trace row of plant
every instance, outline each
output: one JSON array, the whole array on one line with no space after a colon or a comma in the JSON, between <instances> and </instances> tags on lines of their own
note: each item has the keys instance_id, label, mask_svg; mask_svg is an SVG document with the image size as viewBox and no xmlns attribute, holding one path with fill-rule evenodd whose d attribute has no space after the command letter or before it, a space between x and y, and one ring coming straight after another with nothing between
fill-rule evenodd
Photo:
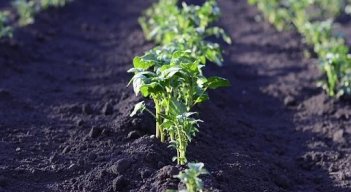
<instances>
[{"instance_id":1,"label":"row of plant","mask_svg":"<svg viewBox=\"0 0 351 192\"><path fill-rule=\"evenodd\" d=\"M205 65L210 62L221 66L223 61L222 52L219 44L206 40L210 37L221 37L226 43L231 43L230 37L225 33L223 29L213 25L214 22L219 19L220 13L216 0L207 0L202 6L188 5L183 2L180 6L178 0L160 0L151 7L147 9L139 20L141 26L147 40L153 40L158 46L146 52L144 55L135 57L133 61L133 68L127 71L134 74L130 82L133 86L136 95L140 94L144 97L152 100L155 108L155 111L147 108L144 101L137 103L131 115L133 116L140 112L146 111L152 115L156 121L156 137L163 142L168 142L170 146L176 149L176 155L174 158L178 164L183 165L187 162L187 157L186 153L188 145L199 130L199 123L203 122L198 117L198 113L193 111L195 106L209 99L208 90L229 86L229 81L220 77L206 77L203 72ZM205 172L202 163L194 164L188 163L189 168L177 176L185 183L189 192L201 191L202 187L201 179L197 177Z\"/></svg>"},{"instance_id":2,"label":"row of plant","mask_svg":"<svg viewBox=\"0 0 351 192\"><path fill-rule=\"evenodd\" d=\"M215 0L209 0L201 6L188 5L183 3L181 8L177 7L178 0L161 0L145 12L144 16L140 18L140 22L147 39L153 40L160 45L147 52L142 56L135 57L133 61L134 67L128 71L135 74L131 81L135 93L153 100L155 107L155 112L146 108L144 101L136 104L135 109L131 115L132 116L141 111L145 110L154 116L156 120L156 137L160 138L161 142L170 142L171 146L175 147L177 151L177 157L175 158L179 164L186 164L186 149L191 139L198 131L198 127L201 120L196 118L197 113L192 111L195 105L208 100L207 89L215 89L221 87L229 86L229 82L225 79L220 77L205 77L203 74L203 68L208 60L221 65L223 59L219 44L205 40L210 36L221 36L230 44L230 39L221 28L209 26L219 18L219 9Z\"/></svg>"},{"instance_id":3,"label":"row of plant","mask_svg":"<svg viewBox=\"0 0 351 192\"><path fill-rule=\"evenodd\" d=\"M351 94L351 57L349 54L349 49L346 44L344 39L340 34L334 32L334 19L341 13L343 13L348 4L348 1L342 0L301 0L297 1L293 0L247 0L252 4L256 5L262 12L264 16L280 30L295 28L304 38L307 44L312 46L319 59L321 65L321 69L325 75L325 78L318 83L322 87L323 87L330 96L335 96L339 98L350 98Z\"/></svg>"},{"instance_id":4,"label":"row of plant","mask_svg":"<svg viewBox=\"0 0 351 192\"><path fill-rule=\"evenodd\" d=\"M12 37L13 30L15 27L28 25L33 23L34 21L34 16L39 12L47 9L50 7L60 7L65 5L72 0L14 0L12 3L15 13L10 13L12 12L7 10L5 11L0 11L0 38L5 37ZM10 16L13 15L18 16L14 19Z\"/></svg>"}]
</instances>

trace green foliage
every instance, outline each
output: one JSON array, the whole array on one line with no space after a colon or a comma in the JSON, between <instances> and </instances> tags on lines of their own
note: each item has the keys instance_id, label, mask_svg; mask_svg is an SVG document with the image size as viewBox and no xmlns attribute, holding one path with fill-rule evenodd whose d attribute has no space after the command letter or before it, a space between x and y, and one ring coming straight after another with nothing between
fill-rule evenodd
<instances>
[{"instance_id":1,"label":"green foliage","mask_svg":"<svg viewBox=\"0 0 351 192\"><path fill-rule=\"evenodd\" d=\"M15 27L20 26L24 26L33 23L35 14L41 11L50 7L64 6L64 5L73 0L13 0L12 4L15 9L16 13L18 16L18 20L13 21L9 19L9 12L7 11L0 11L0 38L7 37L12 37L12 34Z\"/></svg>"},{"instance_id":2,"label":"green foliage","mask_svg":"<svg viewBox=\"0 0 351 192\"><path fill-rule=\"evenodd\" d=\"M187 163L186 154L187 146L198 131L199 123L202 121L196 117L197 113L192 111L194 106L209 99L208 93L208 89L214 89L231 85L227 80L219 77L204 77L202 70L208 60L216 63L221 64L223 60L219 45L204 39L210 36L222 37L226 42L230 43L231 39L221 28L208 26L219 18L219 10L215 0L209 0L201 6L186 5L184 2L181 8L177 7L178 2L175 0L160 0L144 13L144 16L139 19L141 25L147 39L156 41L160 45L147 52L142 56L135 57L133 61L133 68L127 71L134 74L130 82L133 86L135 94L152 99L155 105L155 113L148 109L141 103L137 104L131 115L136 115L138 111L146 111L152 114L156 120L156 136L163 142L168 141L172 147L176 149L178 155L174 158L179 165Z\"/></svg>"},{"instance_id":3,"label":"green foliage","mask_svg":"<svg viewBox=\"0 0 351 192\"><path fill-rule=\"evenodd\" d=\"M46 9L50 7L60 7L64 6L69 2L72 0L40 0L40 6L42 9Z\"/></svg>"},{"instance_id":4,"label":"green foliage","mask_svg":"<svg viewBox=\"0 0 351 192\"><path fill-rule=\"evenodd\" d=\"M208 174L207 170L204 168L204 164L202 163L188 163L188 169L185 170L181 172L177 175L175 177L179 179L180 179L181 183L183 183L186 187L186 189L185 190L181 190L178 192L202 192L204 187L203 186L203 182L199 176L206 174Z\"/></svg>"},{"instance_id":5,"label":"green foliage","mask_svg":"<svg viewBox=\"0 0 351 192\"><path fill-rule=\"evenodd\" d=\"M280 8L281 4L280 5L281 0L248 0L249 3L257 5L257 6L263 13L267 19L270 23L274 23L277 29L280 31L287 27L286 25L289 23L289 15L290 17L288 10Z\"/></svg>"},{"instance_id":6,"label":"green foliage","mask_svg":"<svg viewBox=\"0 0 351 192\"><path fill-rule=\"evenodd\" d=\"M197 57L201 57L202 64L207 59L221 66L223 59L219 45L205 40L206 37L212 36L221 37L226 43L231 43L231 39L224 31L224 30L218 27L208 27L219 18L220 12L217 4L215 0L208 0L201 6L188 5L184 3L182 4L182 8L177 7L178 0L161 0L149 9L145 11L144 15L139 20L140 25L141 25L145 35L148 40L153 40L158 43L163 45L170 44L178 44L173 46L175 46L183 50L191 50L192 56Z\"/></svg>"},{"instance_id":7,"label":"green foliage","mask_svg":"<svg viewBox=\"0 0 351 192\"><path fill-rule=\"evenodd\" d=\"M12 3L15 8L19 16L19 20L18 22L20 26L23 26L31 24L34 22L34 18L35 14L50 7L55 7L62 6L73 0L16 0Z\"/></svg>"},{"instance_id":8,"label":"green foliage","mask_svg":"<svg viewBox=\"0 0 351 192\"><path fill-rule=\"evenodd\" d=\"M140 94L145 97L151 98L155 104L156 112L154 115L156 118L156 136L161 138L162 143L168 137L171 145L177 149L177 159L179 164L183 164L187 161L185 155L187 146L191 139L198 131L198 123L202 121L192 117L195 113L190 112L193 107L197 104L205 101L209 98L206 90L229 86L229 82L223 78L217 77L213 77L207 78L203 75L201 70L204 65L200 64L200 60L191 56L190 51L179 51L162 47L158 47L148 52L143 57L135 57L134 62L134 67L128 71L134 73L131 83L133 84L135 94Z\"/></svg>"},{"instance_id":9,"label":"green foliage","mask_svg":"<svg viewBox=\"0 0 351 192\"><path fill-rule=\"evenodd\" d=\"M12 35L12 26L11 28L8 24L8 12L6 12L2 11L1 13L0 11L0 38L5 37L11 37Z\"/></svg>"},{"instance_id":10,"label":"green foliage","mask_svg":"<svg viewBox=\"0 0 351 192\"><path fill-rule=\"evenodd\" d=\"M13 4L17 11L20 17L19 20L19 25L23 26L25 25L32 24L34 21L34 14L38 11L37 8L35 1L31 0L30 1L24 0L15 0Z\"/></svg>"},{"instance_id":11,"label":"green foliage","mask_svg":"<svg viewBox=\"0 0 351 192\"><path fill-rule=\"evenodd\" d=\"M260 9L268 20L276 26L278 30L289 29L287 28L295 27L304 37L307 44L313 46L315 54L317 54L321 64L321 69L325 75L325 79L318 84L325 89L330 96L343 97L349 97L350 95L351 86L350 82L351 60L349 53L349 49L346 45L344 39L336 35L333 31L333 21L335 17L345 10L345 6L349 3L344 0L301 0L297 1L293 0L249 0L249 3L254 4Z\"/></svg>"}]
</instances>

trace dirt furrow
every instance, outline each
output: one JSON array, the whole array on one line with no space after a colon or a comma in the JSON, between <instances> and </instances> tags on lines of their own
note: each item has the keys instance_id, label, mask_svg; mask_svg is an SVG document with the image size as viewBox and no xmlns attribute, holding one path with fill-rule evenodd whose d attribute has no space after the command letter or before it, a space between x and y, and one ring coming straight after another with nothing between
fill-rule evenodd
<instances>
[{"instance_id":1,"label":"dirt furrow","mask_svg":"<svg viewBox=\"0 0 351 192\"><path fill-rule=\"evenodd\" d=\"M0 191L9 192L36 191L139 191L164 191L168 188L176 188L178 184L172 177L179 169L170 159L176 152L154 138L154 120L146 114L133 119L128 116L134 104L139 100L126 85L131 77L125 71L131 67L132 57L154 46L145 40L137 22L138 15L153 1L91 0L78 0L60 9L51 9L38 15L35 24L16 31L14 40L0 41ZM258 12L254 7L248 6L245 0L219 0L223 15L220 23L232 36L234 43L225 47L225 66L221 68L211 64L207 66L206 73L226 77L232 82L232 87L209 93L212 100L198 107L202 118L206 123L202 124L200 132L189 149L189 161L203 161L211 174L205 178L206 187L216 191L240 192L285 191L351 191L350 106L330 99L314 84L321 77L314 59L304 59L305 48L299 36L292 32L277 32L270 24L256 21Z\"/></svg>"}]
</instances>

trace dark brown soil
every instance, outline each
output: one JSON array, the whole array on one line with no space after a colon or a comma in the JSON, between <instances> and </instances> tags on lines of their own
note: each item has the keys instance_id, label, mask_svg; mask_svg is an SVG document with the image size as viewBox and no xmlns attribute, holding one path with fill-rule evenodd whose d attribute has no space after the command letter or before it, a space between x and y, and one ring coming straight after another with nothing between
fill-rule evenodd
<instances>
[{"instance_id":1,"label":"dark brown soil","mask_svg":"<svg viewBox=\"0 0 351 192\"><path fill-rule=\"evenodd\" d=\"M146 115L131 119L129 114L135 103L141 99L133 95L131 88L126 87L130 77L125 71L131 67L131 59L154 45L145 41L137 22L140 12L151 5L151 1L129 0L77 0L64 8L52 9L38 15L35 24L16 31L14 40L2 40L0 47L0 192L79 191L93 192L112 191L130 191L139 192L164 191L168 188L176 188L178 184L172 177L180 169L171 161L174 151L152 137L154 129L153 119ZM336 101L327 97L322 90L316 87L316 82L321 76L315 59L304 59L305 48L298 35L292 32L277 32L270 24L254 21L259 11L247 5L245 0L219 0L223 13L220 23L231 35L234 41L233 45L225 47L225 66L221 68L214 65L207 65L206 73L227 77L232 83L232 87L211 92L211 101L198 107L202 119L207 123L202 124L200 132L189 149L189 161L203 161L211 174L204 178L207 188L213 191L239 192L288 191L344 192L351 191L351 108L349 104ZM351 25L346 23L343 29L347 35Z\"/></svg>"}]
</instances>

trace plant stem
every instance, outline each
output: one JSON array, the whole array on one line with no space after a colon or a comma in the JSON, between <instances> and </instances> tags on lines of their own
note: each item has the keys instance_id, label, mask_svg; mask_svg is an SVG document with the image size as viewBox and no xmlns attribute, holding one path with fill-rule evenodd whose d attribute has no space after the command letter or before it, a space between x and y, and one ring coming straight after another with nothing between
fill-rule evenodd
<instances>
[{"instance_id":1,"label":"plant stem","mask_svg":"<svg viewBox=\"0 0 351 192\"><path fill-rule=\"evenodd\" d=\"M178 159L178 164L183 165L186 163L185 151L185 147L183 145L183 141L180 129L181 129L181 127L179 124L177 127L178 138L178 142L177 151L178 156L177 161Z\"/></svg>"},{"instance_id":2,"label":"plant stem","mask_svg":"<svg viewBox=\"0 0 351 192\"><path fill-rule=\"evenodd\" d=\"M155 102L155 106L156 112L155 117L156 115L156 138L160 138L160 141L163 142L165 141L165 137L164 132L161 126L160 126L162 122L162 118L161 111L159 104L157 100L153 101Z\"/></svg>"}]
</instances>

